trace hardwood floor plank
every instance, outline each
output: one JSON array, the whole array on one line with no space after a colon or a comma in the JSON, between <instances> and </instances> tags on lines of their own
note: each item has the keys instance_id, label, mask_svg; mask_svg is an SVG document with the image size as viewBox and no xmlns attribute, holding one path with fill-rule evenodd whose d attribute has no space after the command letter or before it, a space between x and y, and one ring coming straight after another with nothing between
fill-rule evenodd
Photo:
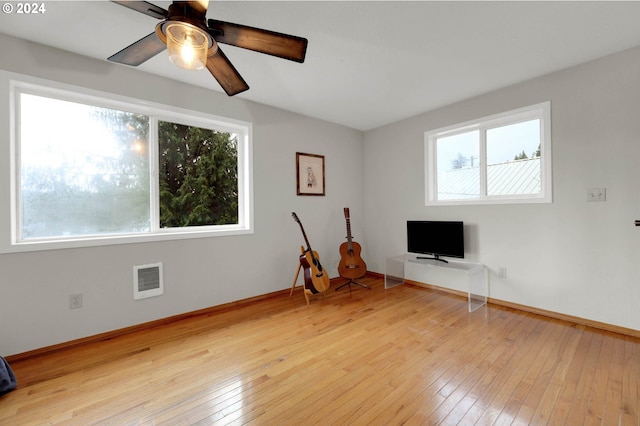
<instances>
[{"instance_id":1,"label":"hardwood floor plank","mask_svg":"<svg viewBox=\"0 0 640 426\"><path fill-rule=\"evenodd\" d=\"M511 393L495 423L498 424L526 424L528 420L523 419L520 415L520 411L524 404L527 396L533 387L535 380L540 373L544 362L544 358L541 354L544 348L548 346L550 341L556 338L561 329L548 322L540 321L530 340L527 345L530 349L523 358L521 365L514 365L515 374L522 374L517 381L515 378L510 379L512 386Z\"/></svg>"},{"instance_id":2,"label":"hardwood floor plank","mask_svg":"<svg viewBox=\"0 0 640 426\"><path fill-rule=\"evenodd\" d=\"M622 383L622 410L625 418L625 422L636 425L640 424L639 420L640 416L640 396L639 392L640 380L640 354L638 346L633 339L625 338L625 348L624 369Z\"/></svg>"},{"instance_id":3,"label":"hardwood floor plank","mask_svg":"<svg viewBox=\"0 0 640 426\"><path fill-rule=\"evenodd\" d=\"M455 365L458 354L463 354L473 350L485 339L491 340L493 336L486 334L479 330L486 330L487 324L483 320L488 320L497 330L501 321L508 322L510 319L508 315L499 314L492 317L485 318L480 322L468 325L464 330L452 337L449 333L443 334L440 340L430 353L417 359L428 359L430 362L424 362L415 366L410 366L411 380L396 380L391 382L395 390L378 404L375 411L379 410L378 406L388 405L383 409L384 414L379 418L375 412L369 412L371 422L377 420L382 422L401 421L406 417L408 419L414 414L412 410L416 409L416 404L424 410L430 411L441 404L447 398L438 393L449 381L452 376L456 374ZM469 316L463 312L464 307L460 307L458 315ZM416 396L416 388L419 389Z\"/></svg>"},{"instance_id":4,"label":"hardwood floor plank","mask_svg":"<svg viewBox=\"0 0 640 426\"><path fill-rule=\"evenodd\" d=\"M623 389L622 384L624 372L624 354L625 338L614 339L610 364L611 362L606 390L607 388L604 410L603 409L602 424L604 425L613 424L617 425L621 423L622 401L622 395Z\"/></svg>"},{"instance_id":5,"label":"hardwood floor plank","mask_svg":"<svg viewBox=\"0 0 640 426\"><path fill-rule=\"evenodd\" d=\"M473 393L475 387L486 373L505 352L505 346L497 345L493 336L502 332L508 332L507 336L513 336L519 333L527 326L535 326L535 324L527 324L524 320L525 316L511 316L502 324L492 323L490 331L490 338L486 338L475 346L465 345L469 348L464 356L457 357L457 361L451 371L456 375L437 391L439 396L444 398L439 405L433 404L429 407L424 406L416 409L414 414L408 421L413 422L421 422L438 423L442 422L451 423L457 423L478 400ZM512 337L506 337L507 341Z\"/></svg>"},{"instance_id":6,"label":"hardwood floor plank","mask_svg":"<svg viewBox=\"0 0 640 426\"><path fill-rule=\"evenodd\" d=\"M333 383L325 389L319 389L315 387L308 387L300 391L295 398L301 399L299 407L335 404L351 398L347 393L357 380L363 379L357 374L362 374L363 368L366 375L373 369L377 369L380 362L389 364L389 356L384 356L386 352L391 351L392 361L396 355L402 356L402 347L398 346L397 340L403 345L402 331L407 327L405 323L399 323L395 318L399 317L397 309L384 309L375 314L386 324L390 324L384 332L373 335L369 332L362 334L349 333L343 337L344 341L338 341L338 346L344 348L333 361L333 371L340 372L340 379L337 383ZM429 304L414 311L419 312L425 309L425 313L420 319L419 315L411 327L421 326L417 321L430 321L430 317L427 311ZM303 420L307 420L316 414L316 409L308 413L303 408L296 416ZM350 353L360 354L367 347L371 348L369 351L372 356L365 352L362 356L354 356ZM269 420L276 423L285 419L275 418L261 419L261 421ZM359 324L351 323L356 330L361 328ZM413 320L405 314L401 315L408 321ZM295 404L295 399L288 401ZM382 369L389 366L379 366ZM415 334L411 330L410 335ZM449 305L451 300L446 301ZM352 342L362 342L358 344Z\"/></svg>"},{"instance_id":7,"label":"hardwood floor plank","mask_svg":"<svg viewBox=\"0 0 640 426\"><path fill-rule=\"evenodd\" d=\"M548 423L555 410L558 400L567 378L571 363L580 343L583 333L584 327L578 326L571 330L569 337L564 341L559 355L554 365L550 380L543 394L533 419L537 423Z\"/></svg>"},{"instance_id":8,"label":"hardwood floor plank","mask_svg":"<svg viewBox=\"0 0 640 426\"><path fill-rule=\"evenodd\" d=\"M607 384L608 380L614 340L624 338L617 334L604 331L602 341L596 365L594 367L594 376L593 381L589 389L589 396L586 411L586 417L585 424L599 424L602 422L607 390Z\"/></svg>"},{"instance_id":9,"label":"hardwood floor plank","mask_svg":"<svg viewBox=\"0 0 640 426\"><path fill-rule=\"evenodd\" d=\"M493 421L502 411L502 406L496 407L492 407L491 402L492 398L486 395L497 396L500 388L504 383L507 377L505 373L514 358L523 348L513 342L522 342L523 336L518 329L519 338L513 333L505 338L506 344L503 346L504 350L486 370L482 376L470 391L470 395L475 401L462 419L460 423L478 423L483 424L483 417L485 422Z\"/></svg>"},{"instance_id":10,"label":"hardwood floor plank","mask_svg":"<svg viewBox=\"0 0 640 426\"><path fill-rule=\"evenodd\" d=\"M380 277L367 277L361 281L373 289L347 289L311 298L308 307L298 288L291 299L288 293L181 319L111 338L20 360L11 366L18 377L19 389L0 398L0 424L15 425L246 425L388 425L441 424L445 425L630 424L638 426L640 378L640 339L493 305L469 314L465 297L407 284L386 290Z\"/></svg>"},{"instance_id":11,"label":"hardwood floor plank","mask_svg":"<svg viewBox=\"0 0 640 426\"><path fill-rule=\"evenodd\" d=\"M588 330L584 330L576 347L575 352L568 363L566 372L562 380L562 384L557 396L556 402L552 413L550 413L549 420L549 424L565 424L569 416L571 404L578 395L577 388L586 360L589 348L594 334ZM582 413L571 413L571 420L578 422L577 418L582 416Z\"/></svg>"},{"instance_id":12,"label":"hardwood floor plank","mask_svg":"<svg viewBox=\"0 0 640 426\"><path fill-rule=\"evenodd\" d=\"M577 382L575 390L572 396L573 400L567 410L568 416L571 420L581 424L585 423L589 413L588 406L591 395L591 389L593 388L599 359L601 350L603 346L604 332L600 330L586 331L593 334L589 348L587 350L585 361L581 372L575 372Z\"/></svg>"},{"instance_id":13,"label":"hardwood floor plank","mask_svg":"<svg viewBox=\"0 0 640 426\"><path fill-rule=\"evenodd\" d=\"M565 338L566 340L573 329L554 320L548 320L547 331L550 337L548 341L541 347L536 359L531 367L531 374L524 377L520 385L526 388L526 395L515 417L515 422L519 424L532 424L535 413L539 405L546 388L551 380L554 365L557 359L560 355L560 351L563 346Z\"/></svg>"},{"instance_id":14,"label":"hardwood floor plank","mask_svg":"<svg viewBox=\"0 0 640 426\"><path fill-rule=\"evenodd\" d=\"M527 375L534 364L539 353L538 349L545 345L546 337L544 333L548 325L542 322L536 323L529 322L528 328L523 330L514 342L515 350L506 365L502 367L490 385L492 390L484 393L494 394L494 398L483 403L479 402L484 411L478 422L482 424L490 423L495 424L512 424L522 403L523 397L514 400L514 394Z\"/></svg>"}]
</instances>

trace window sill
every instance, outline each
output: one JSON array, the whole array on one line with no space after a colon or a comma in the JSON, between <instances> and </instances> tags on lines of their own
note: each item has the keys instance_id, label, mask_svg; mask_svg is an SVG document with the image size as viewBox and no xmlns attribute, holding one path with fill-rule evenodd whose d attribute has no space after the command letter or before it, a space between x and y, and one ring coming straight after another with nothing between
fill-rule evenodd
<instances>
[{"instance_id":1,"label":"window sill","mask_svg":"<svg viewBox=\"0 0 640 426\"><path fill-rule=\"evenodd\" d=\"M204 230L183 231L177 232L172 230L162 231L151 234L143 234L129 235L80 237L69 239L59 239L41 240L15 243L0 248L0 254L64 249L94 247L116 245L191 239L253 234L253 229L230 224L229 226L219 226L214 230L210 229Z\"/></svg>"}]
</instances>

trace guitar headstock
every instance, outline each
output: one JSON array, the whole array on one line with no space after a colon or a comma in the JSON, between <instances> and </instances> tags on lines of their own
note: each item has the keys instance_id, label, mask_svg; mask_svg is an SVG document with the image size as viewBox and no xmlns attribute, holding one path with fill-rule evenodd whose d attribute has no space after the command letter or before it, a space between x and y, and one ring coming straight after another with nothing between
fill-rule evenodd
<instances>
[{"instance_id":1,"label":"guitar headstock","mask_svg":"<svg viewBox=\"0 0 640 426\"><path fill-rule=\"evenodd\" d=\"M349 219L350 218L349 209L350 208L346 207L344 209L344 215L346 219Z\"/></svg>"},{"instance_id":2,"label":"guitar headstock","mask_svg":"<svg viewBox=\"0 0 640 426\"><path fill-rule=\"evenodd\" d=\"M300 221L296 213L294 212L292 212L291 215L296 222L300 223Z\"/></svg>"}]
</instances>

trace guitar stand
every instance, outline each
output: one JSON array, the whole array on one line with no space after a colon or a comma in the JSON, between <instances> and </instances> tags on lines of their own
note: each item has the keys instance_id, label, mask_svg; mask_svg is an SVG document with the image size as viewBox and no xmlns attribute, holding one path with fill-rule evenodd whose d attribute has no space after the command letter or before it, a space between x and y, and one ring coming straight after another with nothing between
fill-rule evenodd
<instances>
[{"instance_id":1,"label":"guitar stand","mask_svg":"<svg viewBox=\"0 0 640 426\"><path fill-rule=\"evenodd\" d=\"M352 279L349 279L347 282L341 285L334 290L337 291L343 287L345 286L349 286L350 291L351 289L351 284L359 285L360 286L364 288L371 289L371 287L367 285L357 282Z\"/></svg>"},{"instance_id":2,"label":"guitar stand","mask_svg":"<svg viewBox=\"0 0 640 426\"><path fill-rule=\"evenodd\" d=\"M299 274L302 267L302 266L299 262L298 266L293 282L290 292L290 297L292 296L294 289L296 285ZM307 289L303 282L302 288L303 286L303 292L306 302L307 305L309 305L309 297L313 294L311 290Z\"/></svg>"}]
</instances>

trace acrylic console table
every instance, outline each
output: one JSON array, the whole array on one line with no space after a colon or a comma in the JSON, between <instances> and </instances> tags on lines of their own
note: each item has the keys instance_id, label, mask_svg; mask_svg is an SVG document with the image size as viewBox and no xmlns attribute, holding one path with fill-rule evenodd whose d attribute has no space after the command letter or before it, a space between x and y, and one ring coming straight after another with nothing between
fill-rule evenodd
<instances>
[{"instance_id":1,"label":"acrylic console table","mask_svg":"<svg viewBox=\"0 0 640 426\"><path fill-rule=\"evenodd\" d=\"M468 275L468 303L469 313L486 304L488 293L488 270L484 264L479 263L456 261L449 260L448 263L431 259L420 259L415 255L406 254L400 256L390 257L386 259L385 284L386 289L402 284L405 280L405 265L408 263L415 263L427 268L450 268L463 271Z\"/></svg>"}]
</instances>

